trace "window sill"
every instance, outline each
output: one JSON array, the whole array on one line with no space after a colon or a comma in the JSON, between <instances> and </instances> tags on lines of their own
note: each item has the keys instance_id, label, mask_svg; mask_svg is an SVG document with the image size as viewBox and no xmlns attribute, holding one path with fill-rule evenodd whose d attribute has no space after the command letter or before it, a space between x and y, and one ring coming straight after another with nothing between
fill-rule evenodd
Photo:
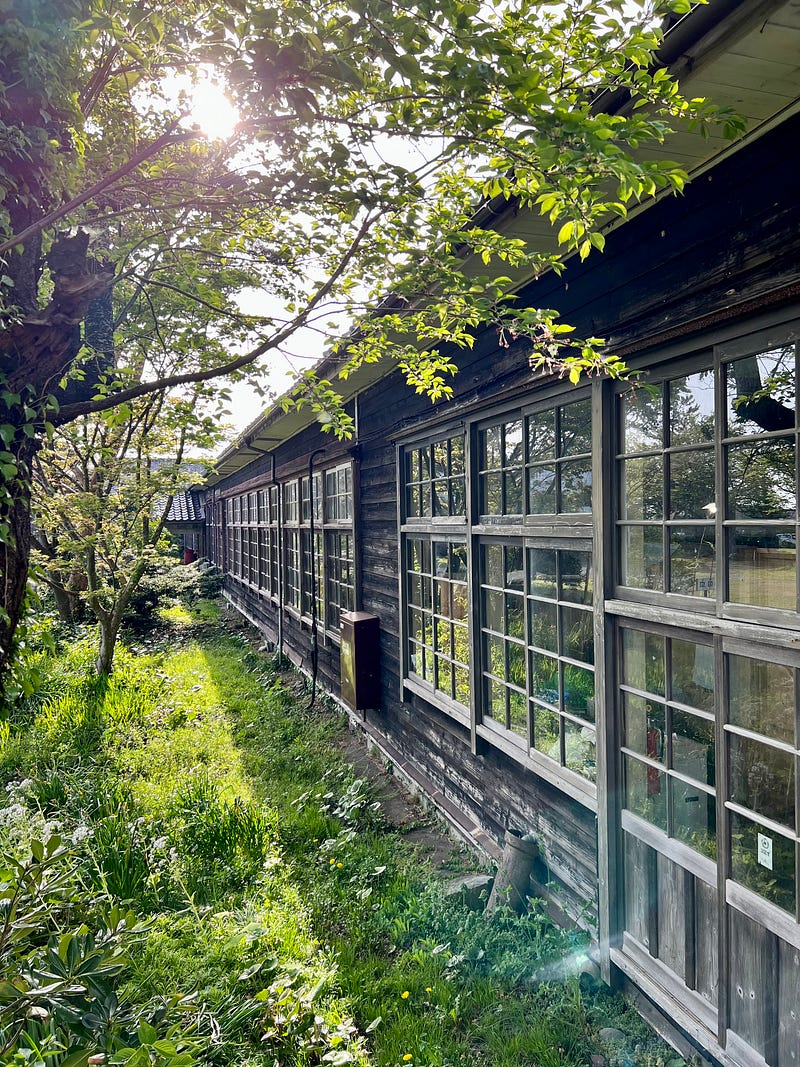
<instances>
[{"instance_id":1,"label":"window sill","mask_svg":"<svg viewBox=\"0 0 800 1067\"><path fill-rule=\"evenodd\" d=\"M523 768L570 797L593 812L597 810L596 785L574 772L562 767L533 750L529 750L524 739L510 733L490 720L477 725L476 731L478 736L488 743L519 763Z\"/></svg>"},{"instance_id":2,"label":"window sill","mask_svg":"<svg viewBox=\"0 0 800 1067\"><path fill-rule=\"evenodd\" d=\"M403 679L403 687L423 699L428 703L445 713L470 730L470 713L461 705L444 694L432 688L427 682L412 674Z\"/></svg>"}]
</instances>

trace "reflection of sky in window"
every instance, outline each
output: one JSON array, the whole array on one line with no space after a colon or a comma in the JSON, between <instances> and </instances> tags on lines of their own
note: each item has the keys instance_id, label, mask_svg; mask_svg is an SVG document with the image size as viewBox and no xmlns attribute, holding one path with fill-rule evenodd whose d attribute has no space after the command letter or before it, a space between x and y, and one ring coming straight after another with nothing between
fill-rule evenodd
<instances>
[{"instance_id":1,"label":"reflection of sky in window","mask_svg":"<svg viewBox=\"0 0 800 1067\"><path fill-rule=\"evenodd\" d=\"M670 441L672 445L697 443L713 440L714 428L714 374L709 370L673 380L669 384L670 424Z\"/></svg>"}]
</instances>

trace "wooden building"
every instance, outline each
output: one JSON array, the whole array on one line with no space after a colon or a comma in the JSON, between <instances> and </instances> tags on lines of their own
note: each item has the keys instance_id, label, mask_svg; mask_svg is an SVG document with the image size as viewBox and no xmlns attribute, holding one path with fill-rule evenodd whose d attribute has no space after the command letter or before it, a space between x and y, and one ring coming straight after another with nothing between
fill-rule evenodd
<instances>
[{"instance_id":1,"label":"wooden building","mask_svg":"<svg viewBox=\"0 0 800 1067\"><path fill-rule=\"evenodd\" d=\"M555 308L581 332L608 338L610 347L646 374L649 390L598 379L579 386L531 375L524 346L501 347L489 331L461 356L453 401L435 405L414 395L394 369L372 364L341 384L356 425L355 439L342 445L323 433L306 410L268 413L223 454L206 493L207 551L226 571L226 595L233 605L338 697L344 674L375 667L377 652L357 641L342 664L341 621L345 612L373 613L379 624L380 696L353 718L466 836L495 851L506 827L534 833L542 847L534 881L562 913L593 928L604 975L635 990L643 1006L726 1067L800 1065L800 599L797 559L798 424L796 399L800 301L800 3L745 0L697 9L670 29L664 51L690 93L730 103L748 118L748 133L734 144L684 134L664 150L693 175L684 197L657 199L608 233L605 252L520 290L524 303ZM497 225L532 234L538 220L508 214Z\"/></svg>"}]
</instances>

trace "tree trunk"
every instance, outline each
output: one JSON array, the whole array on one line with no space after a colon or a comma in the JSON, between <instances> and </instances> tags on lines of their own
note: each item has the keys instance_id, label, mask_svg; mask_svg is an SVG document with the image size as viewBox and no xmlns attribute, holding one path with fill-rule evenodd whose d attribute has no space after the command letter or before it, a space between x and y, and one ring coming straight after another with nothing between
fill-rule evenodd
<instances>
[{"instance_id":1,"label":"tree trunk","mask_svg":"<svg viewBox=\"0 0 800 1067\"><path fill-rule=\"evenodd\" d=\"M113 611L99 620L99 645L98 654L95 661L95 670L98 676L105 677L111 674L116 643L121 625L121 615Z\"/></svg>"},{"instance_id":2,"label":"tree trunk","mask_svg":"<svg viewBox=\"0 0 800 1067\"><path fill-rule=\"evenodd\" d=\"M75 619L74 604L72 595L61 585L49 580L48 585L52 590L58 614L61 621L70 625L74 623Z\"/></svg>"},{"instance_id":3,"label":"tree trunk","mask_svg":"<svg viewBox=\"0 0 800 1067\"><path fill-rule=\"evenodd\" d=\"M0 543L0 589L2 593L2 609L0 613L0 700L14 649L14 640L25 597L31 546L31 494L30 465L36 446L30 438L21 439L6 446L16 461L18 474L0 487L0 523L6 523L8 528Z\"/></svg>"}]
</instances>

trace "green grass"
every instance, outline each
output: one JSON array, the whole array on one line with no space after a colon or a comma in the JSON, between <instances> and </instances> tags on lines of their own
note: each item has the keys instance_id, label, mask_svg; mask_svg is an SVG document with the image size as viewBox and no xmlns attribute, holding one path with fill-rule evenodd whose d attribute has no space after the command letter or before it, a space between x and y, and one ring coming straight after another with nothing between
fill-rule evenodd
<instances>
[{"instance_id":1,"label":"green grass","mask_svg":"<svg viewBox=\"0 0 800 1067\"><path fill-rule=\"evenodd\" d=\"M604 988L587 988L576 976L581 940L554 928L537 909L521 919L506 915L487 920L446 895L419 855L384 820L369 791L336 750L345 719L331 708L304 709L308 698L236 635L216 635L203 619L199 627L170 610L171 638L152 642L153 652L121 650L111 683L100 685L88 676L92 645L77 641L43 666L46 696L17 713L0 756L0 779L19 810L14 820L0 819L0 847L21 852L49 819L73 843L83 893L125 899L148 923L146 935L132 945L118 989L126 1003L147 1005L170 993L192 995L190 1021L203 1046L198 1062L236 1067L295 1067L346 1063L427 1067L585 1067L593 1053L607 1054L610 1067L629 1062L646 1067L683 1062L657 1041L628 1006ZM627 1049L606 1049L596 1035L604 1025L620 1026L630 1037Z\"/></svg>"}]
</instances>

